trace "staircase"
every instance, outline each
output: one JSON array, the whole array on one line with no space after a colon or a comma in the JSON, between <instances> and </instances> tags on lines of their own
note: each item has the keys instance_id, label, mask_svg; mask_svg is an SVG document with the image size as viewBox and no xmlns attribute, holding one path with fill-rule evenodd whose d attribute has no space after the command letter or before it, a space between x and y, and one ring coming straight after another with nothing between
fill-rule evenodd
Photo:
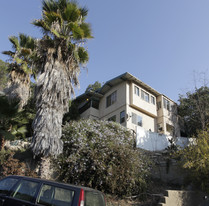
<instances>
[{"instance_id":1,"label":"staircase","mask_svg":"<svg viewBox=\"0 0 209 206\"><path fill-rule=\"evenodd\" d=\"M164 197L161 198L160 203L158 203L158 206L204 206L209 205L209 200L204 198L205 196L206 195L200 192L193 191L175 190L166 190Z\"/></svg>"}]
</instances>

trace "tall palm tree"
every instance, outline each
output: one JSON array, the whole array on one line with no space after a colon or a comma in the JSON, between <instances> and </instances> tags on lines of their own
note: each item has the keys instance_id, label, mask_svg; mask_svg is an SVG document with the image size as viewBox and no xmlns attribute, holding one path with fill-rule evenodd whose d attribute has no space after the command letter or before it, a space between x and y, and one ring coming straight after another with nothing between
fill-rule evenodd
<instances>
[{"instance_id":1,"label":"tall palm tree","mask_svg":"<svg viewBox=\"0 0 209 206\"><path fill-rule=\"evenodd\" d=\"M63 144L60 139L62 134L62 123L63 115L68 112L69 102L72 93L74 92L73 87L79 85L78 78L80 70L80 66L84 66L89 59L87 50L83 47L86 40L92 38L90 25L85 22L88 10L79 6L76 2L72 2L68 0L44 0L42 3L42 18L33 22L33 24L41 29L43 33L43 37L39 42L37 49L37 56L40 58L36 65L40 67L40 73L37 81L36 98L37 113L33 123L34 133L32 141L32 149L35 156L41 156L46 159L51 156L56 156L62 152Z\"/></svg>"},{"instance_id":2,"label":"tall palm tree","mask_svg":"<svg viewBox=\"0 0 209 206\"><path fill-rule=\"evenodd\" d=\"M13 51L7 51L1 52L4 54L9 56L10 57L9 72L9 78L7 86L5 90L4 91L9 98L12 99L16 98L20 100L20 108L21 108L26 104L30 94L30 79L31 75L35 75L35 74L31 68L32 67L32 63L31 58L34 54L35 43L35 39L31 37L24 34L19 34L19 37L12 36L8 38L12 44Z\"/></svg>"}]
</instances>

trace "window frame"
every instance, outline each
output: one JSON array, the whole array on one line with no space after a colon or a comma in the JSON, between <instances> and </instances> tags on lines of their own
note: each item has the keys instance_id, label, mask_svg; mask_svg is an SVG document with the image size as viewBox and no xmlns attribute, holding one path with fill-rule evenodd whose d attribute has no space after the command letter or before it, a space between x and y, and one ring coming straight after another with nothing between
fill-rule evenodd
<instances>
[{"instance_id":1,"label":"window frame","mask_svg":"<svg viewBox=\"0 0 209 206\"><path fill-rule=\"evenodd\" d=\"M139 87L135 85L134 88L134 94L140 97L140 88Z\"/></svg>"},{"instance_id":2,"label":"window frame","mask_svg":"<svg viewBox=\"0 0 209 206\"><path fill-rule=\"evenodd\" d=\"M121 113L120 111L120 124L121 124L125 122L125 111L124 109ZM122 115L123 115L123 116L122 117Z\"/></svg>"},{"instance_id":3,"label":"window frame","mask_svg":"<svg viewBox=\"0 0 209 206\"><path fill-rule=\"evenodd\" d=\"M61 185L53 184L45 182L44 181L39 189L39 193L37 197L37 203L41 205L45 206L45 205L53 203L55 201L59 201L66 202L69 204L70 203L71 203L71 206L74 201L74 198L76 194L76 193L75 189L69 188L70 187L65 187ZM65 201L63 199L62 197L61 200L57 199L56 196L57 195L56 192L56 188L63 190L66 190L72 192L72 196L70 202L67 201L69 200ZM49 203L47 203L47 201L44 202L48 204L46 204L44 204L43 198L43 196L41 200L41 196L48 190L50 190L46 188L45 190L42 189L46 186L47 187L51 187L50 191L51 190L52 190L51 197L51 202ZM42 193L43 191L43 194Z\"/></svg>"},{"instance_id":4,"label":"window frame","mask_svg":"<svg viewBox=\"0 0 209 206\"><path fill-rule=\"evenodd\" d=\"M106 99L106 108L114 104L117 100L117 91L114 91L114 92L107 96Z\"/></svg>"},{"instance_id":5,"label":"window frame","mask_svg":"<svg viewBox=\"0 0 209 206\"><path fill-rule=\"evenodd\" d=\"M137 115L137 114L132 112L132 123L138 126L142 127L143 125L143 117L139 115Z\"/></svg>"},{"instance_id":6,"label":"window frame","mask_svg":"<svg viewBox=\"0 0 209 206\"><path fill-rule=\"evenodd\" d=\"M151 103L154 105L156 105L156 101L154 96L152 94L151 97Z\"/></svg>"},{"instance_id":7,"label":"window frame","mask_svg":"<svg viewBox=\"0 0 209 206\"><path fill-rule=\"evenodd\" d=\"M18 182L15 186L15 187L10 196L11 197L19 201L23 201L31 203L34 203L35 200L37 195L37 192L39 192L40 184L38 181L31 180L29 179L23 179L25 178L22 179L19 181ZM31 195L30 199L19 198L21 197L21 195L25 196L23 195L28 195L29 197L29 194L27 194L22 193L22 194L19 192L22 188L20 187L22 187L24 182L27 183L25 182L30 183L35 183L36 185L35 187L37 188L34 190L34 194L30 194ZM28 193L29 189L32 189L30 188L29 187L27 191ZM18 197L17 193L18 195L18 192L20 196Z\"/></svg>"},{"instance_id":8,"label":"window frame","mask_svg":"<svg viewBox=\"0 0 209 206\"><path fill-rule=\"evenodd\" d=\"M146 92L143 90L141 90L141 98L145 101L149 103L150 103L150 94Z\"/></svg>"},{"instance_id":9,"label":"window frame","mask_svg":"<svg viewBox=\"0 0 209 206\"><path fill-rule=\"evenodd\" d=\"M164 109L168 109L166 110L171 111L171 104L169 100L165 98L163 98L163 105Z\"/></svg>"}]
</instances>

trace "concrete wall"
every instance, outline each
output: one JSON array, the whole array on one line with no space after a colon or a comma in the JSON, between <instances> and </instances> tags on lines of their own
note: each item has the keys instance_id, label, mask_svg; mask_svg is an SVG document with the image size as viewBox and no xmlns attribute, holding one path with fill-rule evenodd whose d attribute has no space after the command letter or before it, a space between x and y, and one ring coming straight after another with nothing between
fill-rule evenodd
<instances>
[{"instance_id":1,"label":"concrete wall","mask_svg":"<svg viewBox=\"0 0 209 206\"><path fill-rule=\"evenodd\" d=\"M138 126L136 129L136 144L137 148L140 148L151 151L160 151L165 149L169 146L171 145L170 141L172 138L172 136L156 133L148 131L147 131L143 128ZM192 143L194 143L194 139L193 138L177 137L175 143L178 146L183 147L183 148Z\"/></svg>"},{"instance_id":2,"label":"concrete wall","mask_svg":"<svg viewBox=\"0 0 209 206\"><path fill-rule=\"evenodd\" d=\"M91 107L88 109L79 116L82 118L97 119L99 119L99 110L92 107Z\"/></svg>"}]
</instances>

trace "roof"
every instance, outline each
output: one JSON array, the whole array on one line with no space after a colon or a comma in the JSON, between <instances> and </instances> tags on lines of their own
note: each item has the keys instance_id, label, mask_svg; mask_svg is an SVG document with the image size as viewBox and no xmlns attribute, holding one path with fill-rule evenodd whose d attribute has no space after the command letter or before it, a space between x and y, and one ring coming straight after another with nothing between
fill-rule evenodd
<instances>
[{"instance_id":1,"label":"roof","mask_svg":"<svg viewBox=\"0 0 209 206\"><path fill-rule=\"evenodd\" d=\"M157 96L161 94L150 86L146 84L137 78L130 74L130 73L127 72L110 80L106 82L100 90L99 92L103 94L104 94L112 87L123 82L124 81L132 81L137 84L141 86L148 91L156 95Z\"/></svg>"},{"instance_id":2,"label":"roof","mask_svg":"<svg viewBox=\"0 0 209 206\"><path fill-rule=\"evenodd\" d=\"M127 72L125 73L114 78L106 82L99 90L95 91L93 91L87 92L77 97L76 100L81 101L79 100L83 101L82 100L87 98L94 97L100 98L106 93L113 87L125 81L129 81L133 82L138 85L145 89L151 93L156 96L162 95L169 99L170 100L175 102L166 96L160 93L151 87L129 73Z\"/></svg>"}]
</instances>

